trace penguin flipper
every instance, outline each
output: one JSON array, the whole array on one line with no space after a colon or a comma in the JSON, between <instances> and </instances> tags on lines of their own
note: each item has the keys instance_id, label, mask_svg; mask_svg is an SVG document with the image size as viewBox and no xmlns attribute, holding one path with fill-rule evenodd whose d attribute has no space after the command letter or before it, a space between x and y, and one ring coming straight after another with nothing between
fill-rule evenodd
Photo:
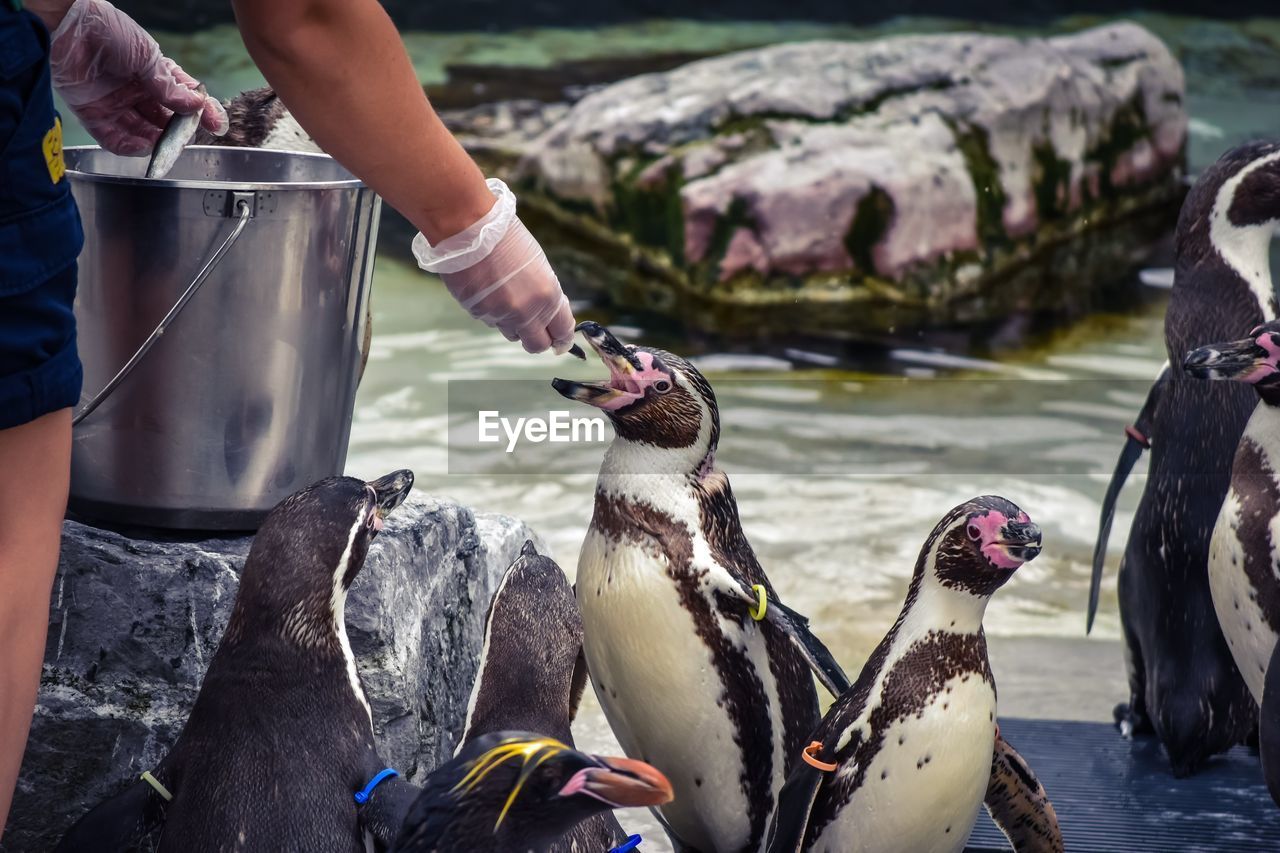
<instances>
[{"instance_id":1,"label":"penguin flipper","mask_svg":"<svg viewBox=\"0 0 1280 853\"><path fill-rule=\"evenodd\" d=\"M118 794L101 802L78 820L64 835L55 849L55 853L78 853L83 850L98 853L129 850L142 847L142 840L164 823L165 802L152 786L144 781L138 780Z\"/></svg>"},{"instance_id":2,"label":"penguin flipper","mask_svg":"<svg viewBox=\"0 0 1280 853\"><path fill-rule=\"evenodd\" d=\"M983 801L993 821L1005 835L1016 853L1063 853L1064 844L1056 813L1043 787L1017 751L997 733L988 787Z\"/></svg>"},{"instance_id":3,"label":"penguin flipper","mask_svg":"<svg viewBox=\"0 0 1280 853\"><path fill-rule=\"evenodd\" d=\"M803 762L796 766L779 792L777 804L771 823L768 838L767 853L801 853L811 820L812 810L823 780L825 773Z\"/></svg>"},{"instance_id":4,"label":"penguin flipper","mask_svg":"<svg viewBox=\"0 0 1280 853\"><path fill-rule=\"evenodd\" d=\"M1280 806L1280 644L1277 644L1269 662L1264 681L1264 687L1260 711L1259 745L1264 777L1269 791L1276 804Z\"/></svg>"},{"instance_id":5,"label":"penguin flipper","mask_svg":"<svg viewBox=\"0 0 1280 853\"><path fill-rule=\"evenodd\" d=\"M1120 455L1105 494L1102 505L1099 531L1094 550L1087 614L1086 634L1091 632L1099 601L1101 580L1105 562L1107 544L1114 517L1116 503L1126 480L1143 451L1149 447L1150 427L1165 383L1170 377L1171 368L1166 364L1153 384L1133 426L1126 430L1126 443Z\"/></svg>"},{"instance_id":6,"label":"penguin flipper","mask_svg":"<svg viewBox=\"0 0 1280 853\"><path fill-rule=\"evenodd\" d=\"M766 621L780 629L799 651L817 678L834 698L838 698L850 687L851 683L829 648L810 630L808 618L777 601L770 598L764 616Z\"/></svg>"},{"instance_id":7,"label":"penguin flipper","mask_svg":"<svg viewBox=\"0 0 1280 853\"><path fill-rule=\"evenodd\" d=\"M390 850L403 825L411 807L422 791L419 787L398 777L393 777L378 785L370 794L367 802L356 807L359 826L373 837L376 851Z\"/></svg>"}]
</instances>

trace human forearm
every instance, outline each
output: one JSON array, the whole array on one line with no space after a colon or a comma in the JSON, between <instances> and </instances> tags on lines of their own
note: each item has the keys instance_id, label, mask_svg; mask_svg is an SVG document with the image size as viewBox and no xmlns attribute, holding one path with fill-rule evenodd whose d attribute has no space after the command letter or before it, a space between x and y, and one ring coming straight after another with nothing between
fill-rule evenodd
<instances>
[{"instance_id":1,"label":"human forearm","mask_svg":"<svg viewBox=\"0 0 1280 853\"><path fill-rule=\"evenodd\" d=\"M441 122L427 101L393 23L375 0L235 0L234 6L246 46L267 79L305 129L325 151L344 164L412 222L433 244L461 231L485 215L495 202L478 168Z\"/></svg>"}]
</instances>

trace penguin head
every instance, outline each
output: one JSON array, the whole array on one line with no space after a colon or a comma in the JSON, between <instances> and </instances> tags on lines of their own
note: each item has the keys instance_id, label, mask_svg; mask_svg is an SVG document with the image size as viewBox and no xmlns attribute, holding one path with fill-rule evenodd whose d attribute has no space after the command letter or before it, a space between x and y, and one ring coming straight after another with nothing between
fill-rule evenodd
<instances>
[{"instance_id":1,"label":"penguin head","mask_svg":"<svg viewBox=\"0 0 1280 853\"><path fill-rule=\"evenodd\" d=\"M1174 290L1183 296L1172 300L1169 307L1174 322L1166 321L1166 336L1171 335L1171 357L1179 357L1188 349L1205 341L1189 336L1194 332L1238 320L1240 325L1265 321L1277 315L1276 299L1269 282L1269 249L1272 238L1280 226L1280 141L1253 141L1229 150L1202 172L1182 204L1176 234L1178 259ZM1238 290L1229 287L1210 271L1226 268L1241 286ZM1220 330L1210 335L1221 336Z\"/></svg>"},{"instance_id":2,"label":"penguin head","mask_svg":"<svg viewBox=\"0 0 1280 853\"><path fill-rule=\"evenodd\" d=\"M649 457L656 460L665 454L673 466L694 471L714 453L719 437L719 413L713 389L701 373L685 359L660 349L623 344L605 326L587 320L577 326L609 370L610 378L603 382L578 382L561 379L553 379L553 387L563 396L601 409L612 421L619 440L670 452Z\"/></svg>"},{"instance_id":3,"label":"penguin head","mask_svg":"<svg viewBox=\"0 0 1280 853\"><path fill-rule=\"evenodd\" d=\"M1198 224L1207 227L1214 216L1224 219L1227 231L1262 226L1271 232L1280 224L1280 141L1252 141L1230 149L1200 174L1184 202L1179 219L1178 231L1189 235Z\"/></svg>"},{"instance_id":4,"label":"penguin head","mask_svg":"<svg viewBox=\"0 0 1280 853\"><path fill-rule=\"evenodd\" d=\"M549 557L539 555L532 541L526 541L517 559L508 567L491 601L487 615L479 669L472 691L460 751L473 738L488 732L517 729L536 730L571 743L570 727L585 688L587 673L583 650L583 624L572 586L558 564Z\"/></svg>"},{"instance_id":5,"label":"penguin head","mask_svg":"<svg viewBox=\"0 0 1280 853\"><path fill-rule=\"evenodd\" d=\"M614 808L653 807L672 801L672 786L663 774L644 762L623 758L594 756L572 749L562 742L533 733L508 731L486 734L467 744L458 756L431 774L405 820L395 850L455 850L542 849L585 818Z\"/></svg>"},{"instance_id":6,"label":"penguin head","mask_svg":"<svg viewBox=\"0 0 1280 853\"><path fill-rule=\"evenodd\" d=\"M1042 540L1040 528L1018 506L1000 496L980 496L957 506L940 521L925 544L917 573L930 573L932 580L948 588L960 590L981 597L989 596L1010 579L1017 569L1040 553Z\"/></svg>"},{"instance_id":7,"label":"penguin head","mask_svg":"<svg viewBox=\"0 0 1280 853\"><path fill-rule=\"evenodd\" d=\"M348 477L331 477L313 484L282 501L269 514L255 536L242 575L236 606L226 636L236 641L246 630L271 628L304 645L320 645L341 629L341 611L348 589L363 566L371 540L383 529L383 518L402 503L413 484L413 473L402 469L370 482Z\"/></svg>"},{"instance_id":8,"label":"penguin head","mask_svg":"<svg viewBox=\"0 0 1280 853\"><path fill-rule=\"evenodd\" d=\"M1230 173L1223 185L1230 188L1226 213L1227 220L1236 228L1260 228L1273 235L1280 226L1280 141L1252 142L1234 149L1221 159L1229 167L1223 171Z\"/></svg>"},{"instance_id":9,"label":"penguin head","mask_svg":"<svg viewBox=\"0 0 1280 853\"><path fill-rule=\"evenodd\" d=\"M1280 321L1272 321L1256 326L1244 339L1210 344L1191 351L1186 355L1183 366L1187 374L1195 378L1214 380L1233 380L1251 384L1270 402L1268 391L1280 391Z\"/></svg>"}]
</instances>

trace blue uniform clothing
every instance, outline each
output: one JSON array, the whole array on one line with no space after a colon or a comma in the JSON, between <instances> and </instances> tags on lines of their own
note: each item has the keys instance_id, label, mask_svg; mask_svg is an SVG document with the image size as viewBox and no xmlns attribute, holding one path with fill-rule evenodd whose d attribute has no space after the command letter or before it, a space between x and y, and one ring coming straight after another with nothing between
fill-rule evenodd
<instances>
[{"instance_id":1,"label":"blue uniform clothing","mask_svg":"<svg viewBox=\"0 0 1280 853\"><path fill-rule=\"evenodd\" d=\"M41 21L28 12L15 10L8 0L0 0L0 430L20 425L48 413L77 404L82 386L82 370L77 351L73 305L76 287L76 260L83 243L83 233L62 160L60 119L54 110L48 57L49 37Z\"/></svg>"}]
</instances>

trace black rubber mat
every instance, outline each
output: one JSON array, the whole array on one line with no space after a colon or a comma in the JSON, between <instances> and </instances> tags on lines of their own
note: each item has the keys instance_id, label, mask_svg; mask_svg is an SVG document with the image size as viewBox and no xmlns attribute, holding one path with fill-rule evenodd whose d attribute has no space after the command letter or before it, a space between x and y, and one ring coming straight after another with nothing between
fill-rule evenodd
<instances>
[{"instance_id":1,"label":"black rubber mat","mask_svg":"<svg viewBox=\"0 0 1280 853\"><path fill-rule=\"evenodd\" d=\"M1174 779L1157 740L1151 737L1125 741L1111 724L1046 720L1000 719L1001 732L1036 772L1058 814L1067 853L1098 851L1280 851L1280 810L1273 804L1263 781L1258 756L1241 746L1213 759L1201 773L1186 779ZM1009 844L983 811L967 845L967 851L1008 851Z\"/></svg>"}]
</instances>

